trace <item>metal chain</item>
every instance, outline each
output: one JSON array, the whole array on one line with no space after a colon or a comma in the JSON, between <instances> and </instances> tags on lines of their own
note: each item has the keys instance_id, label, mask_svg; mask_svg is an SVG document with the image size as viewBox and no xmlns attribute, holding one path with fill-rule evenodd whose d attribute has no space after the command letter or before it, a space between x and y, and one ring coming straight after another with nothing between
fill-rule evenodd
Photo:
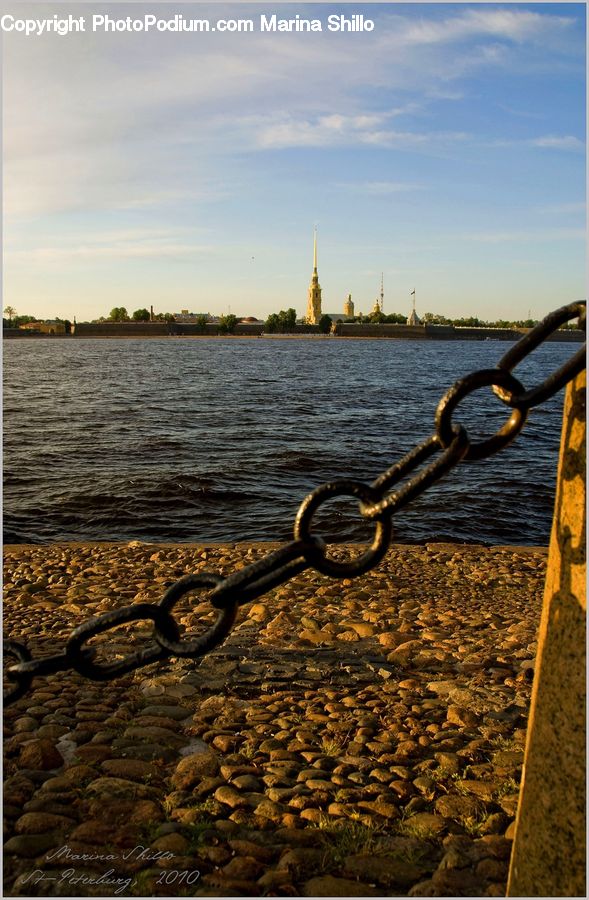
<instances>
[{"instance_id":1,"label":"metal chain","mask_svg":"<svg viewBox=\"0 0 589 900\"><path fill-rule=\"evenodd\" d=\"M198 658L218 646L230 632L239 608L311 567L320 573L336 579L362 575L378 565L388 551L392 534L392 516L463 461L483 459L501 450L517 436L525 423L529 409L547 400L585 368L585 346L535 388L527 390L511 371L564 323L579 317L579 327L585 330L585 302L576 302L552 312L503 355L496 368L476 371L457 381L440 400L435 415L435 433L369 484L347 479L335 480L319 486L304 499L296 515L293 541L225 578L215 573L206 572L186 575L174 584L157 604L143 603L129 605L88 620L73 630L63 650L56 654L33 660L25 645L12 640L4 642L4 653L19 661L8 668L6 674L16 685L3 697L6 704L14 702L28 690L34 677L72 669L89 678L100 681L108 681L138 668L173 656ZM342 562L329 558L325 541L310 531L315 513L329 499L348 496L358 498L361 515L375 524L372 544L358 557ZM509 419L491 438L478 443L471 441L464 427L453 424L452 418L461 400L477 389L488 386L512 410ZM90 639L119 625L147 619L153 621L152 643L114 663L97 663L95 650L85 645ZM182 640L179 628L172 614L173 607L189 592L210 588L209 600L218 613L216 621L206 633L191 640ZM415 470L436 454L437 458L415 474ZM403 485L396 487L407 476L411 476Z\"/></svg>"}]
</instances>

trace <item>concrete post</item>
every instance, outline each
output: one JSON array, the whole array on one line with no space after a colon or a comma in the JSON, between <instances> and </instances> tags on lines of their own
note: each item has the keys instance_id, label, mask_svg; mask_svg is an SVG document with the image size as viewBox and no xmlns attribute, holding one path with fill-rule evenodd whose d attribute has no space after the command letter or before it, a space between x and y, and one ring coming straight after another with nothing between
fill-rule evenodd
<instances>
[{"instance_id":1,"label":"concrete post","mask_svg":"<svg viewBox=\"0 0 589 900\"><path fill-rule=\"evenodd\" d=\"M584 371L568 387L566 392L556 498L548 564L522 784L508 886L508 896L531 897L586 896L585 770L586 760L586 699L585 490L585 375Z\"/></svg>"}]
</instances>

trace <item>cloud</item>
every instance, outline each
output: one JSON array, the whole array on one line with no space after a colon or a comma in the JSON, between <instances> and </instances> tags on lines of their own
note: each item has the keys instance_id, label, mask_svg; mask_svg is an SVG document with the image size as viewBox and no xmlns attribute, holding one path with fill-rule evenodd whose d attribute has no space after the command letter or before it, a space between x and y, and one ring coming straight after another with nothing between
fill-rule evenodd
<instances>
[{"instance_id":1,"label":"cloud","mask_svg":"<svg viewBox=\"0 0 589 900\"><path fill-rule=\"evenodd\" d=\"M533 111L512 108L511 106L502 103L498 104L498 108L514 116L527 119L541 119L545 118L545 114Z\"/></svg>"},{"instance_id":2,"label":"cloud","mask_svg":"<svg viewBox=\"0 0 589 900\"><path fill-rule=\"evenodd\" d=\"M309 118L284 115L278 117L278 121L269 121L259 120L255 133L256 146L263 149L281 149L297 147L375 146L393 149L417 149L421 147L438 146L464 140L469 136L462 132L433 132L399 131L387 127L390 114L384 114L349 116L338 114Z\"/></svg>"},{"instance_id":3,"label":"cloud","mask_svg":"<svg viewBox=\"0 0 589 900\"><path fill-rule=\"evenodd\" d=\"M72 142L61 152L48 153L37 159L13 159L4 161L3 207L6 217L17 219L66 211L164 209L173 205L186 203L205 204L215 203L227 197L231 190L231 180L228 173L222 181L218 175L211 175L204 164L187 178L184 164L170 170L168 153L164 144L157 138L134 156L120 140L109 147L95 146L84 147Z\"/></svg>"},{"instance_id":4,"label":"cloud","mask_svg":"<svg viewBox=\"0 0 589 900\"><path fill-rule=\"evenodd\" d=\"M516 139L500 139L493 141L487 142L485 146L494 147L534 147L542 149L548 149L579 152L584 152L585 148L584 142L572 135L546 135L532 138Z\"/></svg>"},{"instance_id":5,"label":"cloud","mask_svg":"<svg viewBox=\"0 0 589 900\"><path fill-rule=\"evenodd\" d=\"M525 47L531 57L518 56L518 65L553 66L555 59L576 59L570 39L561 57L557 37L569 36L574 18L514 9L468 9L441 16L431 8L422 13L390 14L388 4L376 8L379 21L368 51L362 35L247 35L200 35L195 53L195 35L80 35L65 39L51 36L33 40L5 35L4 174L7 224L15 219L82 210L164 209L190 201L195 209L238 192L246 153L301 148L371 147L431 152L469 140L465 132L422 127L419 115L427 115L438 99L457 102L465 95L458 80L483 67L505 67L513 61L512 49ZM215 6L215 15L234 14L236 7ZM557 149L556 138L546 137L538 146ZM239 15L257 14L244 3ZM22 3L23 16L37 7ZM231 183L232 163L237 169L236 184Z\"/></svg>"},{"instance_id":6,"label":"cloud","mask_svg":"<svg viewBox=\"0 0 589 900\"><path fill-rule=\"evenodd\" d=\"M140 229L118 230L100 233L88 234L83 242L79 242L71 235L64 238L62 243L44 244L29 248L13 249L7 248L5 254L7 263L40 263L57 264L81 262L96 260L149 259L153 260L170 259L182 259L186 260L213 253L214 249L210 246L190 239L190 235L180 230L161 230L146 228Z\"/></svg>"},{"instance_id":7,"label":"cloud","mask_svg":"<svg viewBox=\"0 0 589 900\"><path fill-rule=\"evenodd\" d=\"M465 9L442 17L437 12L445 7L431 7L429 15L410 16L397 14L390 17L390 28L385 31L380 39L383 55L378 54L379 67L385 77L390 76L384 56L384 51L397 61L395 77L420 88L426 96L436 97L436 91L450 94L461 93L461 86L455 87L455 83L484 69L498 69L523 75L534 72L552 74L557 71L585 71L584 42L576 28L575 17L515 9L485 7ZM451 90L446 87L453 82Z\"/></svg>"},{"instance_id":8,"label":"cloud","mask_svg":"<svg viewBox=\"0 0 589 900\"><path fill-rule=\"evenodd\" d=\"M439 21L421 21L408 23L400 35L401 42L411 46L449 44L480 37L489 37L498 38L518 43L529 40L535 41L551 39L556 32L567 32L572 25L569 18L521 10L504 9L469 9L462 13Z\"/></svg>"},{"instance_id":9,"label":"cloud","mask_svg":"<svg viewBox=\"0 0 589 900\"><path fill-rule=\"evenodd\" d=\"M528 142L533 146L542 148L562 150L584 151L584 143L576 137L571 135L561 136L549 135L532 139Z\"/></svg>"}]
</instances>

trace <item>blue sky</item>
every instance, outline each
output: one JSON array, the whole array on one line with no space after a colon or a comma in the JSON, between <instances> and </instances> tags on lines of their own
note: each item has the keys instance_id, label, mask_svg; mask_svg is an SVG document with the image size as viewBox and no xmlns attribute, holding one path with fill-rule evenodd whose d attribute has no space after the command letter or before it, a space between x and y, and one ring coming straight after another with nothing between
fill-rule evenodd
<instances>
[{"instance_id":1,"label":"blue sky","mask_svg":"<svg viewBox=\"0 0 589 900\"><path fill-rule=\"evenodd\" d=\"M325 30L320 33L93 33L35 36L4 34L4 304L39 317L96 318L116 307L237 314L261 316L292 306L303 316L311 271L313 225L319 228L319 272L324 310L339 311L351 291L357 311L370 312L384 271L385 312L409 312L411 289L416 288L417 311L488 319L540 317L552 308L585 296L585 7L581 4L192 4L80 4L3 4L3 11L25 18L107 13L113 18L181 15L188 18L259 18L260 13L320 18ZM325 26L331 14L362 14L376 23L371 33L330 33Z\"/></svg>"}]
</instances>

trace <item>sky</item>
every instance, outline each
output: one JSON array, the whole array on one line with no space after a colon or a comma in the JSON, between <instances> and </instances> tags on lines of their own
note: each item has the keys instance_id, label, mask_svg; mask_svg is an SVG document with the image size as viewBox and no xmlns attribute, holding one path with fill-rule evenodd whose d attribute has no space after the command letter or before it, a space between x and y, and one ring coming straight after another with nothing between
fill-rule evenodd
<instances>
[{"instance_id":1,"label":"sky","mask_svg":"<svg viewBox=\"0 0 589 900\"><path fill-rule=\"evenodd\" d=\"M313 258L313 228L318 227L319 276L325 312L340 311L349 292L357 312L370 313L384 277L384 313L409 312L414 288L418 315L429 312L455 317L476 315L483 320L539 318L554 308L585 296L585 9L583 4L517 3L240 4L160 3L2 3L2 13L17 20L85 16L86 31L64 34L3 32L4 306L41 318L95 319L122 305L129 311L153 305L155 312L203 312L263 317L291 306L304 316ZM253 19L254 32L92 31L93 14L142 21L147 14L168 20L178 13L186 19ZM261 32L260 15L320 19L322 32ZM373 31L333 32L326 27L331 14L373 20Z\"/></svg>"}]
</instances>

